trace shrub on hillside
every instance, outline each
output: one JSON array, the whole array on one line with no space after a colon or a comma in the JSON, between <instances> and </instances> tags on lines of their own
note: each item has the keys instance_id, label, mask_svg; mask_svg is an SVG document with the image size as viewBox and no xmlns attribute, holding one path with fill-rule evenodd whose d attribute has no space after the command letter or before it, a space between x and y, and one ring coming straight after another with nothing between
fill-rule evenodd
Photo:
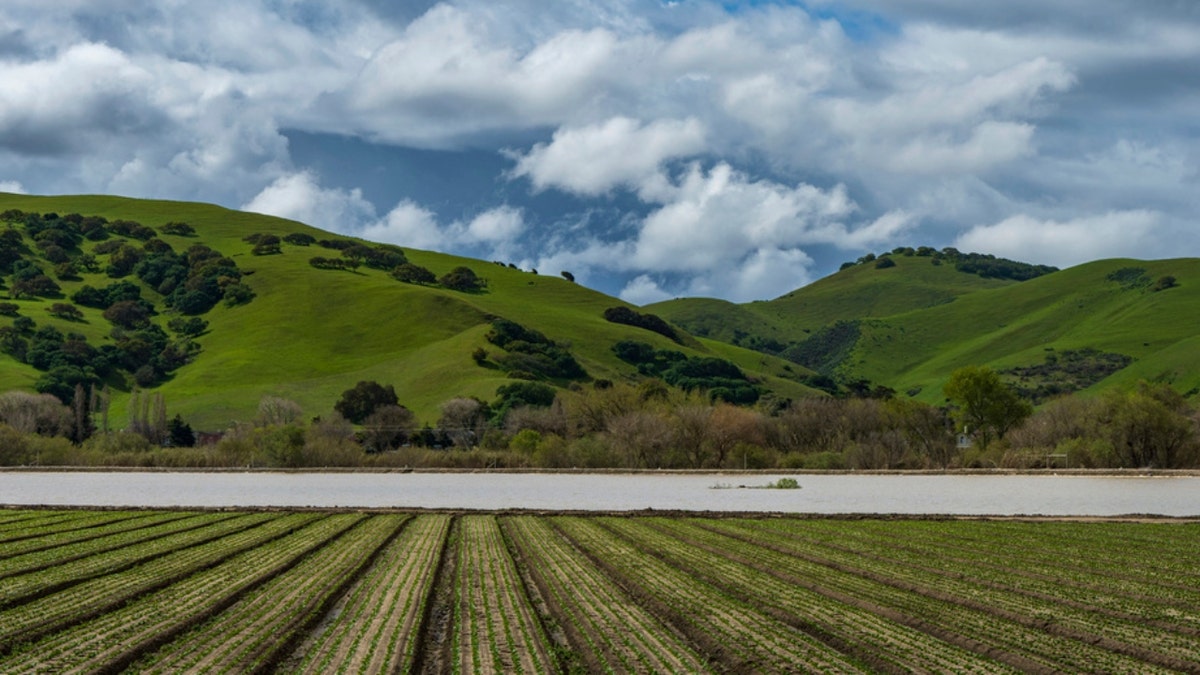
<instances>
[{"instance_id":1,"label":"shrub on hillside","mask_svg":"<svg viewBox=\"0 0 1200 675\"><path fill-rule=\"evenodd\" d=\"M405 262L395 267L391 272L391 276L399 281L412 284L431 284L436 283L437 279L433 272L423 267L410 263Z\"/></svg>"},{"instance_id":2,"label":"shrub on hillside","mask_svg":"<svg viewBox=\"0 0 1200 675\"><path fill-rule=\"evenodd\" d=\"M623 306L606 309L603 315L606 320L615 323L646 329L661 335L677 343L681 342L679 335L671 325L659 316L652 314L644 314Z\"/></svg>"},{"instance_id":3,"label":"shrub on hillside","mask_svg":"<svg viewBox=\"0 0 1200 675\"><path fill-rule=\"evenodd\" d=\"M474 271L467 267L460 266L455 268L438 279L439 284L448 289L464 292L481 292L486 286L486 280L478 276Z\"/></svg>"}]
</instances>

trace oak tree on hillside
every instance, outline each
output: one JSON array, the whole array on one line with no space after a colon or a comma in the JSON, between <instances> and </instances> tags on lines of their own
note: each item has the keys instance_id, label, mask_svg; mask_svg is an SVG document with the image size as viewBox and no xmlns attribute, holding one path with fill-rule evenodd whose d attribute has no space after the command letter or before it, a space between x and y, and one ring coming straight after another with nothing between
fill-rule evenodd
<instances>
[{"instance_id":1,"label":"oak tree on hillside","mask_svg":"<svg viewBox=\"0 0 1200 675\"><path fill-rule=\"evenodd\" d=\"M392 385L384 386L374 381L360 381L352 388L343 392L340 400L335 404L334 409L348 420L356 424L362 424L373 412L384 406L398 406L398 398Z\"/></svg>"},{"instance_id":2,"label":"oak tree on hillside","mask_svg":"<svg viewBox=\"0 0 1200 675\"><path fill-rule=\"evenodd\" d=\"M482 290L486 285L486 281L477 275L474 271L467 267L460 265L438 279L439 283L446 288L463 292L477 292Z\"/></svg>"}]
</instances>

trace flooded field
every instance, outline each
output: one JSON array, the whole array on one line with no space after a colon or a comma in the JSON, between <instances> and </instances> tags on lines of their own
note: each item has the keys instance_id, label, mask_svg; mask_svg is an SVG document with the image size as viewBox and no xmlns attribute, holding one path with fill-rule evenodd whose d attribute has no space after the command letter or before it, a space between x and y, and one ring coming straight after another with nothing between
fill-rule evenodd
<instances>
[{"instance_id":1,"label":"flooded field","mask_svg":"<svg viewBox=\"0 0 1200 675\"><path fill-rule=\"evenodd\" d=\"M383 507L486 510L513 509L598 511L663 510L837 514L913 514L1096 516L1143 514L1171 516L1200 516L1200 477L1033 475L862 475L828 474L794 475L801 487L793 490L756 489L787 475L716 474L372 473L332 473L48 472L0 472L0 505L175 507Z\"/></svg>"}]
</instances>

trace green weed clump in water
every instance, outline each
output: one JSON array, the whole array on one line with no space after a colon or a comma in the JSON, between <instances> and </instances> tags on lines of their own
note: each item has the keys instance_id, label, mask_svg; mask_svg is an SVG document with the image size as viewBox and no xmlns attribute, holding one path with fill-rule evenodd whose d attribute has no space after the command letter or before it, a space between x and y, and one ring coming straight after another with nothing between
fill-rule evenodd
<instances>
[{"instance_id":1,"label":"green weed clump in water","mask_svg":"<svg viewBox=\"0 0 1200 675\"><path fill-rule=\"evenodd\" d=\"M767 485L768 489L798 489L801 487L795 478L781 478L776 481Z\"/></svg>"}]
</instances>

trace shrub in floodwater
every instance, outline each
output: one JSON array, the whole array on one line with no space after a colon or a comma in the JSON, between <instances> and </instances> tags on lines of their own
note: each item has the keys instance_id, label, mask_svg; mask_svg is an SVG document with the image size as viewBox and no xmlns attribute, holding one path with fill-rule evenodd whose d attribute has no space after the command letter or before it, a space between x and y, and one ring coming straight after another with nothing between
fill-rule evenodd
<instances>
[{"instance_id":1,"label":"shrub in floodwater","mask_svg":"<svg viewBox=\"0 0 1200 675\"><path fill-rule=\"evenodd\" d=\"M798 489L801 487L795 478L787 478L785 477L767 485L768 488L773 489Z\"/></svg>"}]
</instances>

